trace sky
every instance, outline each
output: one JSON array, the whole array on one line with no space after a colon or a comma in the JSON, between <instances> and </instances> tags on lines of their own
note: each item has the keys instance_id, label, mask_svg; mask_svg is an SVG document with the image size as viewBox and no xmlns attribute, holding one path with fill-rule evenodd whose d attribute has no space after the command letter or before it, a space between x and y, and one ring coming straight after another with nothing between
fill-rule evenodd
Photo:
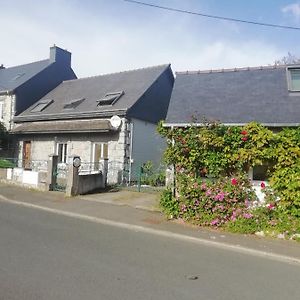
<instances>
[{"instance_id":1,"label":"sky","mask_svg":"<svg viewBox=\"0 0 300 300\"><path fill-rule=\"evenodd\" d=\"M56 45L71 52L73 69L79 78L170 63L173 71L201 70L268 65L290 53L300 57L300 30L285 30L212 19L136 5L122 0L49 0L45 1L31 0L0 0L0 34L1 38L0 49L0 64L9 67L49 58L49 46ZM214 15L282 25L300 27L300 1L290 0L142 0L143 2Z\"/></svg>"}]
</instances>

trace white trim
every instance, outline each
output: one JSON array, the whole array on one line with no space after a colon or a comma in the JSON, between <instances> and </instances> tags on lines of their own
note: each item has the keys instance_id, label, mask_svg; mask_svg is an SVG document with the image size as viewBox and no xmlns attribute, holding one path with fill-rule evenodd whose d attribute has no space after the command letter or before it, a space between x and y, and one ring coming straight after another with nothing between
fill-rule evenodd
<instances>
[{"instance_id":1,"label":"white trim","mask_svg":"<svg viewBox=\"0 0 300 300\"><path fill-rule=\"evenodd\" d=\"M165 123L164 122L163 127L192 127L190 126L202 127L206 125L207 124L201 123ZM268 127L295 127L300 126L300 123L259 123L262 125ZM228 126L244 126L248 124L249 123L220 123L221 125Z\"/></svg>"}]
</instances>

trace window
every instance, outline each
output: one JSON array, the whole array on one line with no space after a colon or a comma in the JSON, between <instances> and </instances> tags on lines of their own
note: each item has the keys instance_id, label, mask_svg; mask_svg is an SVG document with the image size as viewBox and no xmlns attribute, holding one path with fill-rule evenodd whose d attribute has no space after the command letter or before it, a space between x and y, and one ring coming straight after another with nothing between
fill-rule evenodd
<instances>
[{"instance_id":1,"label":"window","mask_svg":"<svg viewBox=\"0 0 300 300\"><path fill-rule=\"evenodd\" d=\"M264 181L268 179L267 173L268 171L268 166L266 165L262 165L258 166L254 166L253 169L253 178L252 178L253 180Z\"/></svg>"},{"instance_id":2,"label":"window","mask_svg":"<svg viewBox=\"0 0 300 300\"><path fill-rule=\"evenodd\" d=\"M68 103L64 104L63 109L74 109L82 103L85 99L86 98L81 98L79 99L75 99L71 101Z\"/></svg>"},{"instance_id":3,"label":"window","mask_svg":"<svg viewBox=\"0 0 300 300\"><path fill-rule=\"evenodd\" d=\"M0 102L0 120L3 120L4 112L4 104L1 100Z\"/></svg>"},{"instance_id":4,"label":"window","mask_svg":"<svg viewBox=\"0 0 300 300\"><path fill-rule=\"evenodd\" d=\"M59 143L58 145L57 143L57 148L58 162L61 163L66 163L67 161L67 143Z\"/></svg>"},{"instance_id":5,"label":"window","mask_svg":"<svg viewBox=\"0 0 300 300\"><path fill-rule=\"evenodd\" d=\"M93 153L93 161L95 162L99 162L100 159L108 159L108 144L106 143L96 143L94 144Z\"/></svg>"},{"instance_id":6,"label":"window","mask_svg":"<svg viewBox=\"0 0 300 300\"><path fill-rule=\"evenodd\" d=\"M97 100L97 106L101 106L112 105L117 101L124 95L124 91L122 91L120 92L108 93L103 97L101 99Z\"/></svg>"},{"instance_id":7,"label":"window","mask_svg":"<svg viewBox=\"0 0 300 300\"><path fill-rule=\"evenodd\" d=\"M291 68L287 70L289 71L288 75L289 89L291 91L300 91L300 68Z\"/></svg>"},{"instance_id":8,"label":"window","mask_svg":"<svg viewBox=\"0 0 300 300\"><path fill-rule=\"evenodd\" d=\"M52 100L45 100L41 101L34 106L31 110L31 112L40 112L42 111L52 103L55 101Z\"/></svg>"}]
</instances>

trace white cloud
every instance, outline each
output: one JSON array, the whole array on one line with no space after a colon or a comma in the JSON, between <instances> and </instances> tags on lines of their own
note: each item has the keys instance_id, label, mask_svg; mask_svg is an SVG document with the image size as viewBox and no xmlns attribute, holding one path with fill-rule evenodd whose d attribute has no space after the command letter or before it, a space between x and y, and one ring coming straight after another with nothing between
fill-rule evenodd
<instances>
[{"instance_id":1,"label":"white cloud","mask_svg":"<svg viewBox=\"0 0 300 300\"><path fill-rule=\"evenodd\" d=\"M1 63L8 66L21 64L47 58L49 54L49 48L53 43L72 52L73 69L79 77L89 76L138 68L165 63L171 63L174 71L263 65L272 63L289 51L283 51L268 43L257 38L249 42L249 37L241 37L238 27L227 22L222 22L222 31L218 36L218 28L213 33L204 20L199 21L184 15L180 18L172 13L160 15L156 18L142 19L138 11L128 19L125 13L115 14L104 6L96 12L89 10L81 10L66 1L53 0L45 3L35 1L27 8L26 13L16 11L14 7L6 9L6 13L0 19L0 27L6 29L1 32L1 40L6 42L1 43L0 52ZM224 31L233 33L225 37Z\"/></svg>"},{"instance_id":2,"label":"white cloud","mask_svg":"<svg viewBox=\"0 0 300 300\"><path fill-rule=\"evenodd\" d=\"M282 8L282 12L287 14L291 14L293 16L298 20L300 19L300 3L294 3L290 4Z\"/></svg>"}]
</instances>

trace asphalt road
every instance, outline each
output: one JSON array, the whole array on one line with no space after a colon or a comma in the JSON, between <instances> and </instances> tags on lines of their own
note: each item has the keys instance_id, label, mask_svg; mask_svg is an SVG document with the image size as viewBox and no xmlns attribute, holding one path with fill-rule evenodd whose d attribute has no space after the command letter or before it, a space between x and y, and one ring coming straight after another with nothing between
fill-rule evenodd
<instances>
[{"instance_id":1,"label":"asphalt road","mask_svg":"<svg viewBox=\"0 0 300 300\"><path fill-rule=\"evenodd\" d=\"M5 203L0 202L0 300L21 299L48 299L63 300L103 299L114 300L181 299L244 299L300 299L300 266L289 264L215 248L193 244L144 233L108 226Z\"/></svg>"}]
</instances>

